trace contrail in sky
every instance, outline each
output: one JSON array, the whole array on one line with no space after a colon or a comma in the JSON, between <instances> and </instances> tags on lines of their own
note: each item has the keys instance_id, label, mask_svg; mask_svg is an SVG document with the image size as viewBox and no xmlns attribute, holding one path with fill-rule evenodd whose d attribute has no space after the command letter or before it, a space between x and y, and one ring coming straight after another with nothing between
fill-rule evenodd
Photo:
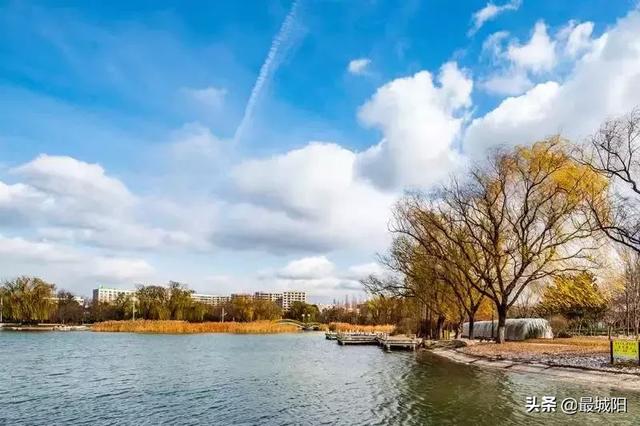
<instances>
[{"instance_id":1,"label":"contrail in sky","mask_svg":"<svg viewBox=\"0 0 640 426\"><path fill-rule=\"evenodd\" d=\"M276 60L282 45L285 43L291 34L294 24L299 1L296 0L284 20L278 32L272 42L266 58L260 69L259 73L252 90L242 118L236 130L233 138L234 142L238 142L242 136L253 115L256 104L266 84L277 68L278 64Z\"/></svg>"}]
</instances>

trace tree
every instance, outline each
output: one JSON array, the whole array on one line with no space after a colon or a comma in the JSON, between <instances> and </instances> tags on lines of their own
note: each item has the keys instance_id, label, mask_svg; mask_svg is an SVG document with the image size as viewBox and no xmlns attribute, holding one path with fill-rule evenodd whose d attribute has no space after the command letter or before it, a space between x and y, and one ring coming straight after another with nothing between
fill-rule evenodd
<instances>
[{"instance_id":1,"label":"tree","mask_svg":"<svg viewBox=\"0 0 640 426\"><path fill-rule=\"evenodd\" d=\"M111 312L113 316L110 319L122 320L133 319L136 306L136 299L134 295L128 294L119 294L113 302L112 301L111 307L113 308Z\"/></svg>"},{"instance_id":2,"label":"tree","mask_svg":"<svg viewBox=\"0 0 640 426\"><path fill-rule=\"evenodd\" d=\"M286 318L293 319L298 321L315 322L319 315L319 311L318 306L297 301L292 303L285 315Z\"/></svg>"},{"instance_id":3,"label":"tree","mask_svg":"<svg viewBox=\"0 0 640 426\"><path fill-rule=\"evenodd\" d=\"M557 276L553 278L553 284L545 288L538 309L543 316L550 316L555 314L559 314L573 322L578 324L579 329L585 320L593 322L597 321L604 313L607 308L607 302L599 290L595 280L594 275L588 272L583 272L576 274L565 274Z\"/></svg>"},{"instance_id":4,"label":"tree","mask_svg":"<svg viewBox=\"0 0 640 426\"><path fill-rule=\"evenodd\" d=\"M598 196L590 198L590 202L596 229L600 230L612 240L640 253L640 109L636 109L626 116L605 122L591 138L587 149L577 150L576 158L583 164L589 167L595 172L606 179L609 183L605 189L610 192L608 197Z\"/></svg>"},{"instance_id":5,"label":"tree","mask_svg":"<svg viewBox=\"0 0 640 426\"><path fill-rule=\"evenodd\" d=\"M170 294L164 286L140 286L136 292L141 316L146 319L161 320L166 320L171 319L171 309L169 305L169 300Z\"/></svg>"},{"instance_id":6,"label":"tree","mask_svg":"<svg viewBox=\"0 0 640 426\"><path fill-rule=\"evenodd\" d=\"M442 227L440 236L448 241L466 261L473 275L480 278L480 282L470 281L477 290L494 302L498 318L497 342L503 343L507 312L526 288L532 284L565 273L581 271L596 264L590 254L595 245L586 200L596 198L598 192L606 188L606 182L590 168L579 164L567 155L565 143L557 136L527 147L517 147L511 150L498 150L489 156L486 165L472 168L466 179L461 182L455 179L432 196L432 207L436 213L450 218L454 228Z\"/></svg>"},{"instance_id":7,"label":"tree","mask_svg":"<svg viewBox=\"0 0 640 426\"><path fill-rule=\"evenodd\" d=\"M27 323L33 323L49 320L55 308L54 297L55 286L44 281L39 278L22 276L10 281L6 281L3 285L3 303L5 307L6 316L12 320Z\"/></svg>"},{"instance_id":8,"label":"tree","mask_svg":"<svg viewBox=\"0 0 640 426\"><path fill-rule=\"evenodd\" d=\"M475 316L484 298L483 294L476 289L482 285L482 279L469 264L469 257L460 252L460 245L466 245L467 252L473 251L478 246L466 244L466 231L447 211L435 209L421 193L413 193L406 196L397 203L394 209L394 219L391 229L393 233L404 236L422 247L421 253L427 263L433 267L431 280L435 282L442 282L447 286L456 301L455 305L460 315L459 325L455 330L459 330L465 315L469 323L469 338L473 339L474 322ZM458 239L457 243L451 242L454 237Z\"/></svg>"},{"instance_id":9,"label":"tree","mask_svg":"<svg viewBox=\"0 0 640 426\"><path fill-rule=\"evenodd\" d=\"M183 320L187 318L194 302L190 295L194 292L177 282L171 281L170 280L168 288L169 295L168 306L170 313L170 317L175 320Z\"/></svg>"},{"instance_id":10,"label":"tree","mask_svg":"<svg viewBox=\"0 0 640 426\"><path fill-rule=\"evenodd\" d=\"M54 315L54 320L63 324L70 323L81 323L84 317L84 307L77 302L74 295L68 291L60 290L57 295L57 308Z\"/></svg>"},{"instance_id":11,"label":"tree","mask_svg":"<svg viewBox=\"0 0 640 426\"><path fill-rule=\"evenodd\" d=\"M394 237L391 247L387 255L379 256L380 262L397 275L380 278L371 276L361 282L370 294L413 299L418 302L417 308L420 312L422 326L419 332L428 336L439 338L443 336L443 331L447 321L460 325L462 318L459 302L454 293L440 274L438 266L433 261L425 247L419 245L406 235L401 234Z\"/></svg>"},{"instance_id":12,"label":"tree","mask_svg":"<svg viewBox=\"0 0 640 426\"><path fill-rule=\"evenodd\" d=\"M489 160L487 169L475 169L471 174L471 180L464 189L456 185L445 191L443 200L458 216L471 238L467 243L480 245L481 250L473 252L474 269L485 283L477 288L495 302L498 319L497 342L503 342L507 311L530 284L565 273L595 265L589 255L594 244L588 215L583 201L592 197L594 192L607 186L596 173L572 160L567 154L564 142L557 137L534 144L531 148L518 147L511 151L496 152Z\"/></svg>"},{"instance_id":13,"label":"tree","mask_svg":"<svg viewBox=\"0 0 640 426\"><path fill-rule=\"evenodd\" d=\"M272 300L253 299L254 308L255 320L274 320L282 318L282 310L280 306Z\"/></svg>"}]
</instances>

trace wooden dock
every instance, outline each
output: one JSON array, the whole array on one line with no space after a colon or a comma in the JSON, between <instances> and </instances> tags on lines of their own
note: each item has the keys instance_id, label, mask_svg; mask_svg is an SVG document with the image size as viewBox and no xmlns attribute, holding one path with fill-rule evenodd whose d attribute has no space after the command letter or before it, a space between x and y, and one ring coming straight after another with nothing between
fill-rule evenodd
<instances>
[{"instance_id":1,"label":"wooden dock","mask_svg":"<svg viewBox=\"0 0 640 426\"><path fill-rule=\"evenodd\" d=\"M374 333L338 333L336 339L339 345L355 344L368 344L377 345L379 335Z\"/></svg>"},{"instance_id":2,"label":"wooden dock","mask_svg":"<svg viewBox=\"0 0 640 426\"><path fill-rule=\"evenodd\" d=\"M395 348L404 349L410 349L414 351L419 347L423 340L415 336L399 335L396 336L382 335L378 337L378 344L383 348L388 351L390 351Z\"/></svg>"}]
</instances>

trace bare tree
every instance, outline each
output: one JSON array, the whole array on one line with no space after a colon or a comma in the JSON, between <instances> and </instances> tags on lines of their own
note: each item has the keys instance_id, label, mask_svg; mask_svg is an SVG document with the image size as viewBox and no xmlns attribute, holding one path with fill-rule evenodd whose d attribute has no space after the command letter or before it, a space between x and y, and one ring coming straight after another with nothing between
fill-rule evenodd
<instances>
[{"instance_id":1,"label":"bare tree","mask_svg":"<svg viewBox=\"0 0 640 426\"><path fill-rule=\"evenodd\" d=\"M483 294L476 289L484 284L481 278L468 263L468 257L461 253L458 245L452 242L452 238L458 238L460 244L464 244L463 240L464 229L460 228L453 218L444 211L438 211L421 193L412 193L407 195L396 204L393 214L394 218L391 228L392 232L410 239L421 246L425 259L432 267L433 279L445 284L453 296L461 318L466 317L469 323L469 338L473 339L474 322L476 314L484 298ZM472 251L474 247L467 247L468 251ZM457 328L459 329L463 320L462 318Z\"/></svg>"},{"instance_id":2,"label":"bare tree","mask_svg":"<svg viewBox=\"0 0 640 426\"><path fill-rule=\"evenodd\" d=\"M441 235L457 246L475 275L481 278L481 284L475 284L475 288L494 302L498 316L497 342L504 342L507 312L527 287L534 283L562 273L582 270L595 264L589 254L595 247L588 212L584 205L591 186L587 184L592 177L589 169L580 166L569 158L560 139L552 138L528 148L519 148L509 151L497 151L491 156L486 167L474 167L466 181L461 183L456 180L442 188L434 204L441 214L450 215L457 227L465 232L453 233L443 226Z\"/></svg>"},{"instance_id":3,"label":"bare tree","mask_svg":"<svg viewBox=\"0 0 640 426\"><path fill-rule=\"evenodd\" d=\"M442 338L446 321L452 321L459 325L460 321L460 313L459 302L449 286L439 278L436 268L423 248L405 236L400 235L395 237L388 254L379 256L380 261L387 269L400 274L383 278L371 276L361 282L371 294L388 295L396 297L413 298L423 307L422 326L428 337ZM431 330L433 324L436 330Z\"/></svg>"},{"instance_id":4,"label":"bare tree","mask_svg":"<svg viewBox=\"0 0 640 426\"><path fill-rule=\"evenodd\" d=\"M595 226L611 239L628 247L635 251L640 253L640 113L640 109L636 109L626 116L605 122L590 139L587 148L578 150L576 157L580 162L607 179L608 185L601 190L610 192L609 197L596 197L590 200Z\"/></svg>"}]
</instances>

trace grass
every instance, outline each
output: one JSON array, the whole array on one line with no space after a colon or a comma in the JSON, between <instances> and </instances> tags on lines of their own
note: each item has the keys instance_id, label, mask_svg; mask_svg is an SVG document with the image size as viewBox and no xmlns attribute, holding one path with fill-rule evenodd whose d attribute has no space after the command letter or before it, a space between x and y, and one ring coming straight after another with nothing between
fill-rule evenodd
<instances>
[{"instance_id":1,"label":"grass","mask_svg":"<svg viewBox=\"0 0 640 426\"><path fill-rule=\"evenodd\" d=\"M244 323L236 322L214 322L190 323L185 321L165 320L137 320L135 321L109 321L97 323L91 326L91 331L102 332L124 332L166 334L220 333L251 334L265 334L298 332L300 328L291 324L281 324L271 321L257 321Z\"/></svg>"},{"instance_id":2,"label":"grass","mask_svg":"<svg viewBox=\"0 0 640 426\"><path fill-rule=\"evenodd\" d=\"M395 329L395 325L363 325L335 322L331 322L328 327L330 331L344 332L382 332L391 334Z\"/></svg>"}]
</instances>

